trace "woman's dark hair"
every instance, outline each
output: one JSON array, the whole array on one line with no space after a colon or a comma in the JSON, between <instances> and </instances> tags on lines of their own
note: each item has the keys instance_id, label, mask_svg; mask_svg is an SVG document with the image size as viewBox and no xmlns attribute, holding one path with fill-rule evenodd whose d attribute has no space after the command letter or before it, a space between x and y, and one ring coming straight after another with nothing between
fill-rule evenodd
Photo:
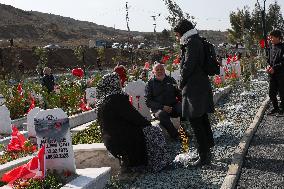
<instances>
[{"instance_id":1,"label":"woman's dark hair","mask_svg":"<svg viewBox=\"0 0 284 189\"><path fill-rule=\"evenodd\" d=\"M174 28L174 32L178 32L181 36L188 31L194 28L194 25L189 21L185 19L178 22L178 23Z\"/></svg>"},{"instance_id":2,"label":"woman's dark hair","mask_svg":"<svg viewBox=\"0 0 284 189\"><path fill-rule=\"evenodd\" d=\"M276 37L276 38L280 38L282 40L283 39L282 32L279 30L274 30L270 32L270 35Z\"/></svg>"}]
</instances>

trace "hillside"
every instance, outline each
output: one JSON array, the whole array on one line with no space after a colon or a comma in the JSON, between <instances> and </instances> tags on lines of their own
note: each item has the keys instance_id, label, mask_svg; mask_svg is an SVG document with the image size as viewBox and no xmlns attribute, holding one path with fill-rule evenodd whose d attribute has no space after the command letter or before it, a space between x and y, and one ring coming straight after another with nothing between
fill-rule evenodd
<instances>
[{"instance_id":1,"label":"hillside","mask_svg":"<svg viewBox=\"0 0 284 189\"><path fill-rule=\"evenodd\" d=\"M90 39L106 39L112 41L118 41L127 40L128 36L127 31L119 30L113 28L100 25L90 22L76 20L68 17L32 11L24 11L8 5L0 4L0 25L0 40L4 40L12 38L15 39L17 46L28 47L45 45L51 43L55 43L64 46L68 46L87 45ZM223 32L213 31L201 31L202 34L205 33L203 36L207 37L212 42L216 44L225 40L227 35ZM146 33L140 32L131 32L132 36L143 35Z\"/></svg>"}]
</instances>

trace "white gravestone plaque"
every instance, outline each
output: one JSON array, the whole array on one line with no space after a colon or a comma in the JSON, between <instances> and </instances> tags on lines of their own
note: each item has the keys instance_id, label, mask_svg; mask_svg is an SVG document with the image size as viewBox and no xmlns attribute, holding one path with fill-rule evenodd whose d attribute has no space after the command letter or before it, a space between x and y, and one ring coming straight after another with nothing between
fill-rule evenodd
<instances>
[{"instance_id":1,"label":"white gravestone plaque","mask_svg":"<svg viewBox=\"0 0 284 189\"><path fill-rule=\"evenodd\" d=\"M60 108L45 110L39 112L34 119L35 129L36 130L37 142L40 149L45 143L46 149L45 153L46 163L46 169L57 170L58 172L69 171L75 173L76 168L75 167L74 151L73 150L71 138L69 120L67 114Z\"/></svg>"},{"instance_id":2,"label":"white gravestone plaque","mask_svg":"<svg viewBox=\"0 0 284 189\"><path fill-rule=\"evenodd\" d=\"M86 96L87 104L92 105L94 105L96 100L96 88L94 87L90 87L92 88L87 88L86 91Z\"/></svg>"},{"instance_id":3,"label":"white gravestone plaque","mask_svg":"<svg viewBox=\"0 0 284 189\"><path fill-rule=\"evenodd\" d=\"M30 112L29 110L29 113L27 115L27 124L28 136L31 137L36 137L35 125L34 124L34 119L41 109L38 107L33 108Z\"/></svg>"},{"instance_id":4,"label":"white gravestone plaque","mask_svg":"<svg viewBox=\"0 0 284 189\"><path fill-rule=\"evenodd\" d=\"M150 110L147 106L145 100L145 88L146 84L141 80L139 80L132 82L128 83L126 87L125 86L125 91L129 96L132 100L132 105L139 111L142 116L149 120L151 119L151 115Z\"/></svg>"},{"instance_id":5,"label":"white gravestone plaque","mask_svg":"<svg viewBox=\"0 0 284 189\"><path fill-rule=\"evenodd\" d=\"M1 93L0 96L0 106L4 105L5 101L5 99L3 95Z\"/></svg>"},{"instance_id":6,"label":"white gravestone plaque","mask_svg":"<svg viewBox=\"0 0 284 189\"><path fill-rule=\"evenodd\" d=\"M0 133L3 134L10 134L12 133L11 120L10 116L10 112L6 106L5 105L1 105L3 106L0 106Z\"/></svg>"}]
</instances>

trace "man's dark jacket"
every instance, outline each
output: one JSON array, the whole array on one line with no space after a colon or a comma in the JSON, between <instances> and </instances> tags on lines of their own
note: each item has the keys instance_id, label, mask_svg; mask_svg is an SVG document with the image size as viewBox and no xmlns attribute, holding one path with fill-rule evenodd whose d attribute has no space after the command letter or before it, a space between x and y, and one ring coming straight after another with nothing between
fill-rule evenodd
<instances>
[{"instance_id":1,"label":"man's dark jacket","mask_svg":"<svg viewBox=\"0 0 284 189\"><path fill-rule=\"evenodd\" d=\"M279 74L283 75L284 73L284 43L279 43L275 45L273 45L270 49L270 51L268 59L268 63L272 68L273 66L274 71L274 75L278 75Z\"/></svg>"},{"instance_id":2,"label":"man's dark jacket","mask_svg":"<svg viewBox=\"0 0 284 189\"><path fill-rule=\"evenodd\" d=\"M146 104L152 111L155 110L162 110L164 105L173 107L178 101L177 98L180 99L181 97L181 93L179 89L178 91L177 84L175 80L175 79L169 76L165 76L165 78L161 81L155 78L155 77L149 80L146 86L145 91Z\"/></svg>"}]
</instances>

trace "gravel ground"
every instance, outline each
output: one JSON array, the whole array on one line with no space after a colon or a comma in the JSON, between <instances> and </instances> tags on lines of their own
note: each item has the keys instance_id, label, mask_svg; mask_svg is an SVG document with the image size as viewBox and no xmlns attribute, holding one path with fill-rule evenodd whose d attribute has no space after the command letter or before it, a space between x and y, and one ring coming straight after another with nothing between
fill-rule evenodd
<instances>
[{"instance_id":1,"label":"gravel ground","mask_svg":"<svg viewBox=\"0 0 284 189\"><path fill-rule=\"evenodd\" d=\"M201 167L185 167L180 165L173 169L169 170L165 170L155 174L151 173L145 173L130 179L113 181L112 188L151 189L151 188L158 189L166 188L170 189L175 188L181 189L186 188L220 188L225 177L234 151L245 131L249 126L262 102L266 99L268 85L263 71L258 74L258 79L251 82L250 90L244 93L244 89L241 84L236 84L230 94L218 102L216 106L216 111L215 116L212 116L211 121L213 129L216 146L212 149L213 159L211 165ZM176 155L180 154L181 146L179 142L172 142L168 144L170 157L173 161Z\"/></svg>"},{"instance_id":2,"label":"gravel ground","mask_svg":"<svg viewBox=\"0 0 284 189\"><path fill-rule=\"evenodd\" d=\"M269 116L265 115L254 136L247 153L243 166L240 178L237 187L238 189L251 188L284 188L284 117ZM270 108L268 111L271 111L271 106Z\"/></svg>"}]
</instances>

